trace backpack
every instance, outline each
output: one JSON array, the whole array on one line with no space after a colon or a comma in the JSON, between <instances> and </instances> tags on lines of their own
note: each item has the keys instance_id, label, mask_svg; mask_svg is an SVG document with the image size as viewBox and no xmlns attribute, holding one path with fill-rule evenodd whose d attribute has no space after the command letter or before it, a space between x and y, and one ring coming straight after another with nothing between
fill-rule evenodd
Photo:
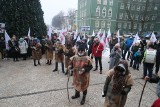
<instances>
[{"instance_id":1,"label":"backpack","mask_svg":"<svg viewBox=\"0 0 160 107\"><path fill-rule=\"evenodd\" d=\"M150 63L154 64L156 60L156 52L158 51L154 50L148 50L147 48L146 52L145 61L146 63Z\"/></svg>"}]
</instances>

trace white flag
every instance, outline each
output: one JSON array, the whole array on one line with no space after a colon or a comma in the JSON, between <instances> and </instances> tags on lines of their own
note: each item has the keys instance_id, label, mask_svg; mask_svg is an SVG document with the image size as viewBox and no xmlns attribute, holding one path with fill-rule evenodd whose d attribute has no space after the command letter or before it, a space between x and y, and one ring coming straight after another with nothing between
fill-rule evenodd
<instances>
[{"instance_id":1,"label":"white flag","mask_svg":"<svg viewBox=\"0 0 160 107\"><path fill-rule=\"evenodd\" d=\"M93 36L95 36L95 33L93 29L92 37Z\"/></svg>"},{"instance_id":2,"label":"white flag","mask_svg":"<svg viewBox=\"0 0 160 107\"><path fill-rule=\"evenodd\" d=\"M155 35L154 32L152 32L150 40L152 42L156 42L157 40Z\"/></svg>"},{"instance_id":3,"label":"white flag","mask_svg":"<svg viewBox=\"0 0 160 107\"><path fill-rule=\"evenodd\" d=\"M132 45L134 45L136 42L141 40L139 36L138 35L138 31L135 37Z\"/></svg>"},{"instance_id":4,"label":"white flag","mask_svg":"<svg viewBox=\"0 0 160 107\"><path fill-rule=\"evenodd\" d=\"M110 28L109 28L107 36L107 38L111 37L111 33Z\"/></svg>"},{"instance_id":5,"label":"white flag","mask_svg":"<svg viewBox=\"0 0 160 107\"><path fill-rule=\"evenodd\" d=\"M117 35L118 39L118 43L120 43L120 33L118 29Z\"/></svg>"},{"instance_id":6,"label":"white flag","mask_svg":"<svg viewBox=\"0 0 160 107\"><path fill-rule=\"evenodd\" d=\"M62 29L61 31L58 38L64 46L65 43L65 37L63 33L64 33Z\"/></svg>"},{"instance_id":7,"label":"white flag","mask_svg":"<svg viewBox=\"0 0 160 107\"><path fill-rule=\"evenodd\" d=\"M105 40L104 42L105 38L105 29L101 38L100 36L100 42L104 44Z\"/></svg>"},{"instance_id":8,"label":"white flag","mask_svg":"<svg viewBox=\"0 0 160 107\"><path fill-rule=\"evenodd\" d=\"M78 30L76 28L76 31L74 35L74 39L76 39L78 34Z\"/></svg>"},{"instance_id":9,"label":"white flag","mask_svg":"<svg viewBox=\"0 0 160 107\"><path fill-rule=\"evenodd\" d=\"M30 32L30 27L28 33L28 38L31 39Z\"/></svg>"},{"instance_id":10,"label":"white flag","mask_svg":"<svg viewBox=\"0 0 160 107\"><path fill-rule=\"evenodd\" d=\"M11 39L5 30L5 40L6 50L9 50L8 41L11 40Z\"/></svg>"},{"instance_id":11,"label":"white flag","mask_svg":"<svg viewBox=\"0 0 160 107\"><path fill-rule=\"evenodd\" d=\"M97 34L97 37L100 38L101 33L101 31L102 33L101 28Z\"/></svg>"},{"instance_id":12,"label":"white flag","mask_svg":"<svg viewBox=\"0 0 160 107\"><path fill-rule=\"evenodd\" d=\"M52 28L52 26L48 26L48 30L47 35L49 36L49 40L51 40Z\"/></svg>"},{"instance_id":13,"label":"white flag","mask_svg":"<svg viewBox=\"0 0 160 107\"><path fill-rule=\"evenodd\" d=\"M81 40L80 37L80 35L76 35L78 36L76 42L80 40Z\"/></svg>"}]
</instances>

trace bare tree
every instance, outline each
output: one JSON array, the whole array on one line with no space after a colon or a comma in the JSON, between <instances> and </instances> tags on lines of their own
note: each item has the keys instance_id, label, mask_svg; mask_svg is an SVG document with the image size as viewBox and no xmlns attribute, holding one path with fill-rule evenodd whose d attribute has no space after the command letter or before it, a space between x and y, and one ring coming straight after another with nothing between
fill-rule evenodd
<instances>
[{"instance_id":1,"label":"bare tree","mask_svg":"<svg viewBox=\"0 0 160 107\"><path fill-rule=\"evenodd\" d=\"M57 28L62 29L62 25L64 21L64 12L62 11L61 10L58 14L53 17L52 22L52 26L53 26Z\"/></svg>"},{"instance_id":2,"label":"bare tree","mask_svg":"<svg viewBox=\"0 0 160 107\"><path fill-rule=\"evenodd\" d=\"M68 12L67 16L69 17L69 23L72 27L71 28L71 31L74 24L75 16L75 9L69 9Z\"/></svg>"}]
</instances>

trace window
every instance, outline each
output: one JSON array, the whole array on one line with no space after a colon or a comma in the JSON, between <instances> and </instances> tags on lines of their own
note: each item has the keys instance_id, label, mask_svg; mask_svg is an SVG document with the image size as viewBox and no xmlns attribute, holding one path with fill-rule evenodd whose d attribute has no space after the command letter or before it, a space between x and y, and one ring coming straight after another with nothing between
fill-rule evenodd
<instances>
[{"instance_id":1,"label":"window","mask_svg":"<svg viewBox=\"0 0 160 107\"><path fill-rule=\"evenodd\" d=\"M135 20L138 20L139 19L139 15L135 15Z\"/></svg>"},{"instance_id":2,"label":"window","mask_svg":"<svg viewBox=\"0 0 160 107\"><path fill-rule=\"evenodd\" d=\"M124 23L123 26L124 29L128 28L127 27L127 23Z\"/></svg>"},{"instance_id":3,"label":"window","mask_svg":"<svg viewBox=\"0 0 160 107\"><path fill-rule=\"evenodd\" d=\"M97 4L101 4L101 0L97 0Z\"/></svg>"},{"instance_id":4,"label":"window","mask_svg":"<svg viewBox=\"0 0 160 107\"><path fill-rule=\"evenodd\" d=\"M146 16L145 19L147 21L149 21L149 16Z\"/></svg>"},{"instance_id":5,"label":"window","mask_svg":"<svg viewBox=\"0 0 160 107\"><path fill-rule=\"evenodd\" d=\"M144 24L144 29L147 29L147 24Z\"/></svg>"},{"instance_id":6,"label":"window","mask_svg":"<svg viewBox=\"0 0 160 107\"><path fill-rule=\"evenodd\" d=\"M129 5L128 3L126 8L129 10L130 8L130 3Z\"/></svg>"},{"instance_id":7,"label":"window","mask_svg":"<svg viewBox=\"0 0 160 107\"><path fill-rule=\"evenodd\" d=\"M124 9L124 3L121 3L120 8L120 9Z\"/></svg>"},{"instance_id":8,"label":"window","mask_svg":"<svg viewBox=\"0 0 160 107\"><path fill-rule=\"evenodd\" d=\"M151 30L155 29L154 28L154 24L151 24L150 29Z\"/></svg>"},{"instance_id":9,"label":"window","mask_svg":"<svg viewBox=\"0 0 160 107\"><path fill-rule=\"evenodd\" d=\"M84 17L86 17L86 9L84 12Z\"/></svg>"},{"instance_id":10,"label":"window","mask_svg":"<svg viewBox=\"0 0 160 107\"><path fill-rule=\"evenodd\" d=\"M98 29L99 25L99 21L97 19L95 22L95 27L97 27Z\"/></svg>"},{"instance_id":11,"label":"window","mask_svg":"<svg viewBox=\"0 0 160 107\"><path fill-rule=\"evenodd\" d=\"M139 31L143 30L142 29L142 24L139 24Z\"/></svg>"},{"instance_id":12,"label":"window","mask_svg":"<svg viewBox=\"0 0 160 107\"><path fill-rule=\"evenodd\" d=\"M158 7L156 6L155 5L154 10L158 10Z\"/></svg>"},{"instance_id":13,"label":"window","mask_svg":"<svg viewBox=\"0 0 160 107\"><path fill-rule=\"evenodd\" d=\"M108 17L112 17L112 9L111 7L108 11Z\"/></svg>"},{"instance_id":14,"label":"window","mask_svg":"<svg viewBox=\"0 0 160 107\"><path fill-rule=\"evenodd\" d=\"M120 29L122 27L122 23L118 23L118 28Z\"/></svg>"},{"instance_id":15,"label":"window","mask_svg":"<svg viewBox=\"0 0 160 107\"><path fill-rule=\"evenodd\" d=\"M131 23L128 23L128 28L131 29Z\"/></svg>"},{"instance_id":16,"label":"window","mask_svg":"<svg viewBox=\"0 0 160 107\"><path fill-rule=\"evenodd\" d=\"M101 28L105 28L105 21L101 21Z\"/></svg>"},{"instance_id":17,"label":"window","mask_svg":"<svg viewBox=\"0 0 160 107\"><path fill-rule=\"evenodd\" d=\"M96 16L100 16L100 8L99 5L96 9Z\"/></svg>"},{"instance_id":18,"label":"window","mask_svg":"<svg viewBox=\"0 0 160 107\"><path fill-rule=\"evenodd\" d=\"M132 20L133 18L134 20L134 14L130 14Z\"/></svg>"},{"instance_id":19,"label":"window","mask_svg":"<svg viewBox=\"0 0 160 107\"><path fill-rule=\"evenodd\" d=\"M131 8L131 10L135 10L135 5L132 5Z\"/></svg>"},{"instance_id":20,"label":"window","mask_svg":"<svg viewBox=\"0 0 160 107\"><path fill-rule=\"evenodd\" d=\"M103 0L103 5L107 5L107 0Z\"/></svg>"},{"instance_id":21,"label":"window","mask_svg":"<svg viewBox=\"0 0 160 107\"><path fill-rule=\"evenodd\" d=\"M140 7L141 6L137 5L137 11L140 11Z\"/></svg>"},{"instance_id":22,"label":"window","mask_svg":"<svg viewBox=\"0 0 160 107\"><path fill-rule=\"evenodd\" d=\"M84 3L85 1L85 7L87 5L87 1L85 0Z\"/></svg>"},{"instance_id":23,"label":"window","mask_svg":"<svg viewBox=\"0 0 160 107\"><path fill-rule=\"evenodd\" d=\"M145 11L145 6L142 6L142 11Z\"/></svg>"},{"instance_id":24,"label":"window","mask_svg":"<svg viewBox=\"0 0 160 107\"><path fill-rule=\"evenodd\" d=\"M152 16L152 20L156 20L156 16Z\"/></svg>"},{"instance_id":25,"label":"window","mask_svg":"<svg viewBox=\"0 0 160 107\"><path fill-rule=\"evenodd\" d=\"M144 16L140 16L140 20L144 20Z\"/></svg>"},{"instance_id":26,"label":"window","mask_svg":"<svg viewBox=\"0 0 160 107\"><path fill-rule=\"evenodd\" d=\"M128 20L128 15L129 14L125 13L125 19Z\"/></svg>"},{"instance_id":27,"label":"window","mask_svg":"<svg viewBox=\"0 0 160 107\"><path fill-rule=\"evenodd\" d=\"M134 23L134 29L137 29L137 25L138 24Z\"/></svg>"},{"instance_id":28,"label":"window","mask_svg":"<svg viewBox=\"0 0 160 107\"><path fill-rule=\"evenodd\" d=\"M113 0L109 0L109 5L112 6L113 6Z\"/></svg>"},{"instance_id":29,"label":"window","mask_svg":"<svg viewBox=\"0 0 160 107\"><path fill-rule=\"evenodd\" d=\"M102 11L102 17L106 17L106 8L104 7Z\"/></svg>"},{"instance_id":30,"label":"window","mask_svg":"<svg viewBox=\"0 0 160 107\"><path fill-rule=\"evenodd\" d=\"M119 19L122 19L123 17L123 13L119 13Z\"/></svg>"},{"instance_id":31,"label":"window","mask_svg":"<svg viewBox=\"0 0 160 107\"><path fill-rule=\"evenodd\" d=\"M150 5L147 9L147 11L151 11L151 7L152 8Z\"/></svg>"},{"instance_id":32,"label":"window","mask_svg":"<svg viewBox=\"0 0 160 107\"><path fill-rule=\"evenodd\" d=\"M109 29L111 25L111 21L108 21L107 26L108 30Z\"/></svg>"}]
</instances>

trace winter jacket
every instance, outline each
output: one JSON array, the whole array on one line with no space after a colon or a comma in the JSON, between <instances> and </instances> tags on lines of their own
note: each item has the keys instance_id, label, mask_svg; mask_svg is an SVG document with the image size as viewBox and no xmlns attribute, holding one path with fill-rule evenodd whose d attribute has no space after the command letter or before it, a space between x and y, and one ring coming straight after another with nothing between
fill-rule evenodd
<instances>
[{"instance_id":1,"label":"winter jacket","mask_svg":"<svg viewBox=\"0 0 160 107\"><path fill-rule=\"evenodd\" d=\"M133 41L133 38L128 38L125 43L126 44L126 48L129 49L133 43L134 39Z\"/></svg>"},{"instance_id":2,"label":"winter jacket","mask_svg":"<svg viewBox=\"0 0 160 107\"><path fill-rule=\"evenodd\" d=\"M92 51L92 55L96 57L101 57L102 56L102 52L104 49L104 47L102 43L96 44L95 42L93 45Z\"/></svg>"}]
</instances>

